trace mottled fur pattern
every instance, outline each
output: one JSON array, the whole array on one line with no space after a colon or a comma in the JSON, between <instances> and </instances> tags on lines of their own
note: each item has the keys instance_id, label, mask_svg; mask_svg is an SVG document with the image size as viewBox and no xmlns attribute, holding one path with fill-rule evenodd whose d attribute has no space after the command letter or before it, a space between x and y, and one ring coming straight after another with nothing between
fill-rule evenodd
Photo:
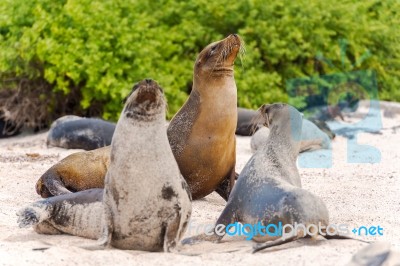
<instances>
[{"instance_id":1,"label":"mottled fur pattern","mask_svg":"<svg viewBox=\"0 0 400 266\"><path fill-rule=\"evenodd\" d=\"M181 175L168 141L165 129L165 99L162 91L153 80L144 80L137 85L129 97L117 125L111 146L111 161L106 176L105 189L93 189L54 197L37 202L19 211L19 223L21 227L34 225L36 230L41 233L57 233L62 232L90 238L101 238L99 242L105 246L109 245L122 249L131 249L151 251L168 251L175 247L185 230L191 213L191 204L190 195L185 182Z\"/></svg>"}]
</instances>

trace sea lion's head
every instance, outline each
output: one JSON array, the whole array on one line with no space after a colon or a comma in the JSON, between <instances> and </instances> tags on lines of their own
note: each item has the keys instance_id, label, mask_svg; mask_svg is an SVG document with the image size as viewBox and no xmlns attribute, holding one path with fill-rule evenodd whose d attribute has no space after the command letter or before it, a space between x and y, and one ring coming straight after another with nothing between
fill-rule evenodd
<instances>
[{"instance_id":1,"label":"sea lion's head","mask_svg":"<svg viewBox=\"0 0 400 266\"><path fill-rule=\"evenodd\" d=\"M236 34L232 34L224 39L210 44L203 49L198 56L195 63L194 70L194 79L203 78L209 78L213 77L215 78L227 76L233 76L233 70L234 62L239 52L244 50L243 45L241 38Z\"/></svg>"},{"instance_id":2,"label":"sea lion's head","mask_svg":"<svg viewBox=\"0 0 400 266\"><path fill-rule=\"evenodd\" d=\"M290 132L292 140L296 141L300 141L301 137L303 115L297 109L290 105L282 103L276 103L274 104L265 104L261 106L259 110L261 117L262 118L257 120L263 120L264 125L270 129L271 133L274 131L281 135L286 132Z\"/></svg>"},{"instance_id":3,"label":"sea lion's head","mask_svg":"<svg viewBox=\"0 0 400 266\"><path fill-rule=\"evenodd\" d=\"M134 85L130 94L126 98L125 102L125 106L122 113L125 117L129 118L133 118L140 121L150 121L155 119L159 114L163 115L163 119L165 119L166 100L165 99L163 90L154 80L150 79L146 79L141 81Z\"/></svg>"}]
</instances>

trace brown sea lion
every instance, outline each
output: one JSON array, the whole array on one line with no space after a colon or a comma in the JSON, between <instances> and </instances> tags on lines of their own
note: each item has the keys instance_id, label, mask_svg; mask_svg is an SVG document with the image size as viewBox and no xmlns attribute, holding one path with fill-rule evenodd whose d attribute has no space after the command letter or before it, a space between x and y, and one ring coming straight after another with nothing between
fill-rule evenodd
<instances>
[{"instance_id":1,"label":"brown sea lion","mask_svg":"<svg viewBox=\"0 0 400 266\"><path fill-rule=\"evenodd\" d=\"M237 121L237 90L234 77L234 62L241 48L241 40L235 33L222 40L208 45L198 56L194 66L193 83L193 88L187 101L172 119L167 131L171 147L181 171L189 186L193 199L199 199L216 190L223 198L227 199L235 178L235 166L236 158L235 133Z\"/></svg>"},{"instance_id":2,"label":"brown sea lion","mask_svg":"<svg viewBox=\"0 0 400 266\"><path fill-rule=\"evenodd\" d=\"M181 171L189 186L193 199L199 199L216 190L223 198L227 199L235 177L235 162L236 158L235 145L235 132L237 120L237 94L233 68L235 59L242 46L239 36L233 34L222 40L211 44L200 52L195 63L193 79L194 79L193 89L187 101L170 122L167 132L170 144ZM108 147L97 150L72 155L55 165L40 178L36 186L37 192L44 197L63 194L84 189L98 187L103 182L106 172L109 151ZM89 164L88 173L82 167L87 162L94 162Z\"/></svg>"},{"instance_id":3,"label":"brown sea lion","mask_svg":"<svg viewBox=\"0 0 400 266\"><path fill-rule=\"evenodd\" d=\"M128 99L118 121L111 145L111 159L106 176L104 189L92 189L49 198L29 205L18 212L18 222L21 227L34 226L36 231L40 233L66 233L89 238L101 238L101 244L106 247L110 245L117 248L151 251L170 251L178 242L183 235L190 217L191 209L190 195L186 183L181 175L177 164L169 144L165 128L165 111L166 103L162 89L153 80L147 79L137 84Z\"/></svg>"},{"instance_id":4,"label":"brown sea lion","mask_svg":"<svg viewBox=\"0 0 400 266\"><path fill-rule=\"evenodd\" d=\"M111 146L108 146L91 151L87 151L75 153L68 156L47 170L39 179L36 184L36 192L44 198L80 191L92 188L104 188L104 178L110 162L110 156Z\"/></svg>"}]
</instances>

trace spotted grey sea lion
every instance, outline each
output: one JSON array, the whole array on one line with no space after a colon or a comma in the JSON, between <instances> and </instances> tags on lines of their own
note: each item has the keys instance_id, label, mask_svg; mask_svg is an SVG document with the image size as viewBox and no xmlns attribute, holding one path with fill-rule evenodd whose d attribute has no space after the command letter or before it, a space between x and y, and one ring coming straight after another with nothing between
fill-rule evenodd
<instances>
[{"instance_id":1,"label":"spotted grey sea lion","mask_svg":"<svg viewBox=\"0 0 400 266\"><path fill-rule=\"evenodd\" d=\"M120 116L111 145L110 164L107 171L104 189L92 189L53 197L36 202L18 211L18 222L21 227L33 225L36 231L40 233L55 234L61 232L89 238L101 238L101 243L105 246L109 245L122 249L133 249L149 251L169 250L175 246L184 233L191 211L191 203L190 196L186 183L181 175L168 141L165 129L165 113L166 105L163 91L154 80L147 79L135 85Z\"/></svg>"}]
</instances>

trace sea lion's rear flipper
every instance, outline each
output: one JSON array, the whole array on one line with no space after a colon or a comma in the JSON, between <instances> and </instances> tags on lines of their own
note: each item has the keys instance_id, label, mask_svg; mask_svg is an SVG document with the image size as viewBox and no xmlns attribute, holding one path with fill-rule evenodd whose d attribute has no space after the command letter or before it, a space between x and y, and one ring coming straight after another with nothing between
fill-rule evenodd
<instances>
[{"instance_id":1,"label":"sea lion's rear flipper","mask_svg":"<svg viewBox=\"0 0 400 266\"><path fill-rule=\"evenodd\" d=\"M26 228L32 226L34 226L40 223L45 221L51 217L52 213L52 208L51 204L48 204L47 200L42 200L29 205L29 206L23 208L19 210L16 214L18 218L17 224L18 223L20 228Z\"/></svg>"},{"instance_id":2,"label":"sea lion's rear flipper","mask_svg":"<svg viewBox=\"0 0 400 266\"><path fill-rule=\"evenodd\" d=\"M103 194L103 189L92 189L84 191L57 196L38 201L23 208L17 212L18 219L18 223L21 228L26 227L33 226L36 232L44 234L66 233L79 236L96 239L100 234L102 216L99 212ZM49 230L50 225L57 230Z\"/></svg>"},{"instance_id":3,"label":"sea lion's rear flipper","mask_svg":"<svg viewBox=\"0 0 400 266\"><path fill-rule=\"evenodd\" d=\"M226 201L228 201L229 196L231 191L232 191L234 184L237 179L239 175L235 172L235 168L234 166L230 173L224 180L217 188L215 191Z\"/></svg>"},{"instance_id":4,"label":"sea lion's rear flipper","mask_svg":"<svg viewBox=\"0 0 400 266\"><path fill-rule=\"evenodd\" d=\"M259 251L267 248L284 244L297 240L299 237L296 235L295 235L285 239L281 238L280 238L276 240L270 241L263 243L259 244L255 244L253 247L253 249L252 253L255 253Z\"/></svg>"},{"instance_id":5,"label":"sea lion's rear flipper","mask_svg":"<svg viewBox=\"0 0 400 266\"><path fill-rule=\"evenodd\" d=\"M300 153L308 151L312 151L316 150L323 149L323 146L322 139L317 139L313 140L304 140L300 141Z\"/></svg>"},{"instance_id":6,"label":"sea lion's rear flipper","mask_svg":"<svg viewBox=\"0 0 400 266\"><path fill-rule=\"evenodd\" d=\"M364 240L350 237L349 236L341 235L329 235L327 234L324 236L323 237L328 240L334 239L332 240L354 240L359 241L365 243L371 243L371 241Z\"/></svg>"},{"instance_id":7,"label":"sea lion's rear flipper","mask_svg":"<svg viewBox=\"0 0 400 266\"><path fill-rule=\"evenodd\" d=\"M66 188L59 175L56 171L51 168L43 174L37 182L36 185L36 192L44 198L66 194L72 193L71 191Z\"/></svg>"}]
</instances>

